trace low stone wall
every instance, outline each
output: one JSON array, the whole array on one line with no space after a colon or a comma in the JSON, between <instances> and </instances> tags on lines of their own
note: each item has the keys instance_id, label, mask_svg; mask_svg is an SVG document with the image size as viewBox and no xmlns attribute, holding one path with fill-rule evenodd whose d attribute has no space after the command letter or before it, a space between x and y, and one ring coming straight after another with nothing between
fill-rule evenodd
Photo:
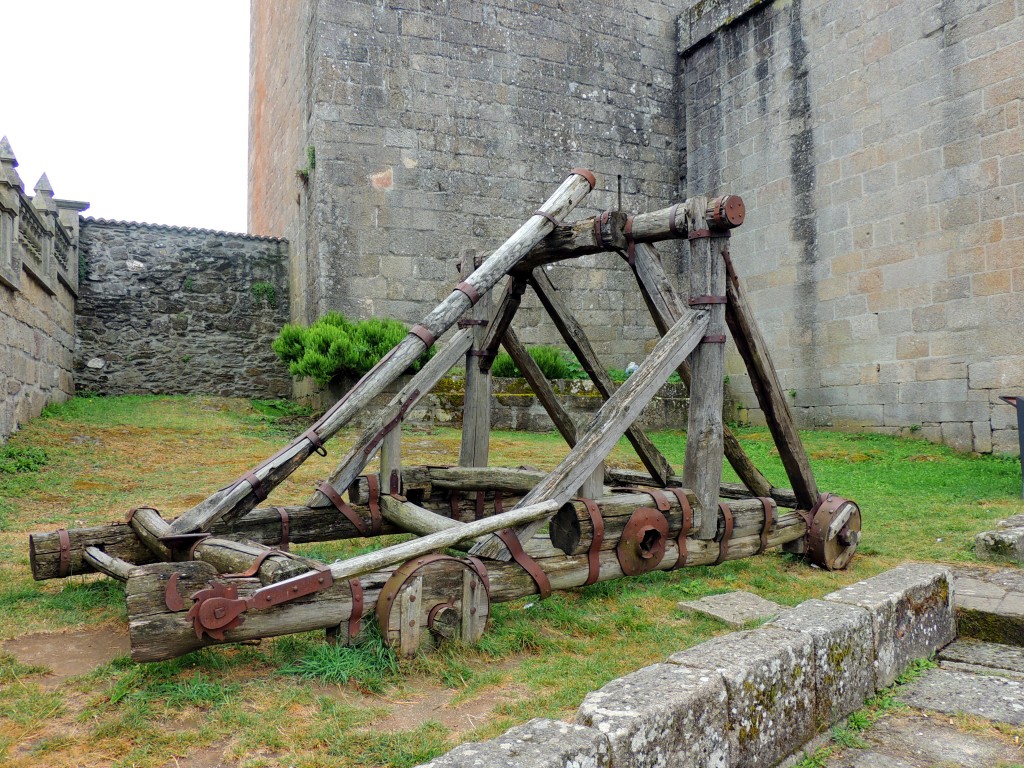
<instances>
[{"instance_id":1,"label":"low stone wall","mask_svg":"<svg viewBox=\"0 0 1024 768\"><path fill-rule=\"evenodd\" d=\"M648 666L588 694L577 713L575 724L536 718L489 742L464 744L427 764L431 768L466 768L495 765L511 768L576 768L580 767L651 768L657 766L770 768L800 748L816 734L860 707L866 698L889 685L917 658L926 657L956 638L952 575L946 568L932 565L906 565L788 610L762 628L718 637L670 656L667 662Z\"/></svg>"},{"instance_id":2,"label":"low stone wall","mask_svg":"<svg viewBox=\"0 0 1024 768\"><path fill-rule=\"evenodd\" d=\"M495 379L493 383L491 407L492 411L491 425L493 429L545 432L554 430L554 425L524 379ZM405 416L405 423L418 426L442 426L461 427L464 401L464 381L460 378L445 379ZM642 413L637 423L643 429L687 429L688 397L684 384L666 384ZM586 424L605 401L590 380L561 380L552 383L559 400L581 426ZM326 410L344 394L349 384L317 389L300 383L296 388L299 401L311 406L316 410ZM377 398L353 421L358 425L364 425L376 408L384 406L405 382L399 382ZM727 417L737 413L736 405L727 398L725 409Z\"/></svg>"},{"instance_id":3,"label":"low stone wall","mask_svg":"<svg viewBox=\"0 0 1024 768\"><path fill-rule=\"evenodd\" d=\"M284 240L204 230L84 218L80 237L83 274L76 329L75 377L77 388L106 395L142 393L181 394L192 393L250 397L284 397L290 393L290 379L270 345L289 317L288 244Z\"/></svg>"}]
</instances>

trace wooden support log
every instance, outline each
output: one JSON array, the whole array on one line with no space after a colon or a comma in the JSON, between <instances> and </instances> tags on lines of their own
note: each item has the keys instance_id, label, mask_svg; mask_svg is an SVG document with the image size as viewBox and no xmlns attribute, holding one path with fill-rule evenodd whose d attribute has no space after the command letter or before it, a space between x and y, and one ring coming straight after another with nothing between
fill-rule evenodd
<instances>
[{"instance_id":1,"label":"wooden support log","mask_svg":"<svg viewBox=\"0 0 1024 768\"><path fill-rule=\"evenodd\" d=\"M194 562L162 563L135 568L128 581L126 591L133 659L137 661L157 661L175 657L202 647L220 644L208 636L199 640L186 613L191 604L190 596L217 579L216 571L208 563ZM327 589L278 606L270 610L246 612L243 624L226 632L228 643L347 625L352 611L352 589L347 581L339 581ZM521 567L514 563L487 562L491 602L505 602L537 593L537 585ZM562 590L582 586L590 574L588 554L570 556L560 555L536 560L546 574L553 589ZM373 614L381 589L393 572L393 567L358 576L363 598L361 617ZM807 533L803 516L796 513L783 513L767 542L769 549L802 537ZM719 543L689 538L685 567L712 565L719 558ZM760 535L732 538L725 561L752 556L761 547ZM614 550L602 550L599 556L599 581L624 577ZM256 578L230 579L240 598L247 598L263 586ZM176 611L166 606L167 583L174 573L178 575L176 589L184 609ZM669 541L658 569L669 570L677 566L678 552L674 541Z\"/></svg>"},{"instance_id":2,"label":"wooden support log","mask_svg":"<svg viewBox=\"0 0 1024 768\"><path fill-rule=\"evenodd\" d=\"M452 367L461 362L473 343L472 329L466 329L456 334L447 345L434 356L373 418L370 423L326 480L340 493L350 487L372 458L378 441L386 434L388 425L399 423L403 415L416 405ZM307 506L314 507L331 506L330 500L319 491L315 491L307 502ZM388 478L382 478L382 488L388 488Z\"/></svg>"},{"instance_id":3,"label":"wooden support log","mask_svg":"<svg viewBox=\"0 0 1024 768\"><path fill-rule=\"evenodd\" d=\"M126 582L136 568L132 563L111 556L95 547L90 546L85 549L83 556L84 560L96 571L121 581Z\"/></svg>"},{"instance_id":4,"label":"wooden support log","mask_svg":"<svg viewBox=\"0 0 1024 768\"><path fill-rule=\"evenodd\" d=\"M276 583L302 574L321 564L316 561L289 554L250 542L238 541L216 537L211 537L197 544L192 552L192 559L208 562L221 574L236 574L248 572L259 561L258 571L254 575L264 584Z\"/></svg>"},{"instance_id":5,"label":"wooden support log","mask_svg":"<svg viewBox=\"0 0 1024 768\"><path fill-rule=\"evenodd\" d=\"M465 361L465 387L459 465L469 467L486 467L488 463L491 416L491 388L492 378L489 366L483 369L479 364L482 356L486 354L487 325L490 321L492 305L492 291L481 296L470 312L469 322L479 324L472 328L473 340L472 348L467 351ZM463 277L468 277L475 267L472 252L463 253L460 265Z\"/></svg>"},{"instance_id":6,"label":"wooden support log","mask_svg":"<svg viewBox=\"0 0 1024 768\"><path fill-rule=\"evenodd\" d=\"M644 472L621 469L613 469L608 472L609 481L620 485L629 486L658 487L654 480ZM758 495L749 490L744 484L722 482L719 491L719 497L726 499L755 499ZM784 488L771 488L769 493L765 495L773 499L779 506L794 509L799 506L792 490ZM673 475L668 487L683 487L683 481L681 476Z\"/></svg>"},{"instance_id":7,"label":"wooden support log","mask_svg":"<svg viewBox=\"0 0 1024 768\"><path fill-rule=\"evenodd\" d=\"M630 233L635 242L652 242L676 238L687 238L693 223L685 217L685 211L692 205L691 200L687 200L657 211L634 215ZM745 216L745 207L741 198L733 195L708 200L703 211L703 218L713 223L716 228L733 228L742 224Z\"/></svg>"},{"instance_id":8,"label":"wooden support log","mask_svg":"<svg viewBox=\"0 0 1024 768\"><path fill-rule=\"evenodd\" d=\"M774 440L782 462L800 506L811 510L818 502L820 493L785 394L772 361L766 344L747 301L727 251L724 255L727 274L726 288L728 300L725 316L734 341L747 369L756 396Z\"/></svg>"},{"instance_id":9,"label":"wooden support log","mask_svg":"<svg viewBox=\"0 0 1024 768\"><path fill-rule=\"evenodd\" d=\"M695 312L684 317L660 340L651 353L628 380L605 402L575 446L557 467L522 500L521 505L526 506L544 500L553 500L557 507L569 499L585 480L598 466L663 385L671 373L699 342L707 327L707 313ZM511 557L506 545L495 535L470 550L473 555L505 560ZM543 525L543 521L536 521L515 530L520 542L528 540Z\"/></svg>"},{"instance_id":10,"label":"wooden support log","mask_svg":"<svg viewBox=\"0 0 1024 768\"><path fill-rule=\"evenodd\" d=\"M559 401L552 386L526 348L512 329L508 328L502 340L503 345L525 378L556 428L570 447L575 446L577 439L577 426L572 417Z\"/></svg>"},{"instance_id":11,"label":"wooden support log","mask_svg":"<svg viewBox=\"0 0 1024 768\"><path fill-rule=\"evenodd\" d=\"M650 245L640 243L635 246L633 269L637 282L657 328L662 336L674 324L686 309L663 268L657 251ZM773 489L770 483L749 458L728 425L723 424L723 448L727 459L740 478L755 495L769 496ZM684 362L677 370L688 391L692 384L690 366Z\"/></svg>"},{"instance_id":12,"label":"wooden support log","mask_svg":"<svg viewBox=\"0 0 1024 768\"><path fill-rule=\"evenodd\" d=\"M500 345L513 319L521 304L522 298L528 284L528 276L518 276L509 279L509 283L493 318L486 327L486 336L480 347L485 351L478 361L480 371L490 371Z\"/></svg>"},{"instance_id":13,"label":"wooden support log","mask_svg":"<svg viewBox=\"0 0 1024 768\"><path fill-rule=\"evenodd\" d=\"M594 176L587 171L576 169L534 215L493 253L368 373L306 433L256 468L243 479L214 494L179 517L172 525L174 534L208 531L217 520L238 518L250 510L305 461L321 442L329 439L402 373L474 303L470 296L484 294L554 228L554 221L570 213L594 187Z\"/></svg>"},{"instance_id":14,"label":"wooden support log","mask_svg":"<svg viewBox=\"0 0 1024 768\"><path fill-rule=\"evenodd\" d=\"M709 317L705 341L694 350L691 360L691 379L687 434L683 475L685 487L693 489L703 508L712 508L717 501L721 478L723 450L723 422L725 339L724 305L715 301L725 301L725 270L720 241L707 236L690 239L690 259L689 292L691 306L706 306ZM687 200L686 215L691 235L708 231L709 224L705 218L706 198L699 197ZM710 539L715 535L713 520L707 518L699 531L699 538ZM706 302L702 304L692 304L696 301Z\"/></svg>"},{"instance_id":15,"label":"wooden support log","mask_svg":"<svg viewBox=\"0 0 1024 768\"><path fill-rule=\"evenodd\" d=\"M616 392L615 385L590 343L582 327L557 295L557 290L543 269L534 272L531 278L531 285L565 341L606 401ZM644 465L655 479L665 485L672 472L671 466L642 430L634 424L630 424L625 434Z\"/></svg>"},{"instance_id":16,"label":"wooden support log","mask_svg":"<svg viewBox=\"0 0 1024 768\"><path fill-rule=\"evenodd\" d=\"M529 253L515 269L518 274L528 274L535 267L559 261L618 249L626 247L625 227L628 215L620 211L607 211L599 215L557 227Z\"/></svg>"}]
</instances>

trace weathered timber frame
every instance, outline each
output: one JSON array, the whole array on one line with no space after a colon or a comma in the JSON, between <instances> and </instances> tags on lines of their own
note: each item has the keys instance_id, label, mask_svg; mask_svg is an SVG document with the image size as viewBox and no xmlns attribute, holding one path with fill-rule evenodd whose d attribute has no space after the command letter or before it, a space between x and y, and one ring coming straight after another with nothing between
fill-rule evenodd
<instances>
[{"instance_id":1,"label":"weathered timber frame","mask_svg":"<svg viewBox=\"0 0 1024 768\"><path fill-rule=\"evenodd\" d=\"M31 566L37 580L96 571L126 582L133 657L144 661L168 658L202 646L322 628L335 640L356 641L367 616L374 614L386 637L404 654L454 636L472 642L486 626L490 603L654 570L716 564L781 545L809 553L827 568L848 564L859 539L860 511L853 502L819 493L785 397L733 266L729 234L744 218L741 199L694 197L661 210L633 216L612 210L568 224L562 221L596 184L591 172L576 168L546 202L499 248L485 258L467 250L459 255L459 281L452 293L320 419L284 449L172 521L150 508L132 509L123 523L30 536ZM624 385L613 384L579 323L543 266L601 252L619 253L632 271L661 339ZM552 472L488 467L492 363L500 345L510 353L569 448ZM512 327L526 289L535 295L605 401L588 425L576 424ZM467 373L459 467L403 466L401 454L401 421L450 369L463 362ZM746 366L794 490L775 488L752 463L722 419L726 326ZM326 454L326 443L420 354L457 325L437 354L379 411L304 506L256 506L313 453ZM691 391L686 460L680 476L637 425L638 416L675 370ZM288 550L290 544L411 532L418 538L326 566ZM690 252L682 291L670 280L652 243L686 239ZM647 472L606 471L605 458L623 435L630 441ZM743 481L739 486L721 483L723 455ZM443 549L464 551L465 559L437 553ZM379 471L364 472L379 454Z\"/></svg>"}]
</instances>

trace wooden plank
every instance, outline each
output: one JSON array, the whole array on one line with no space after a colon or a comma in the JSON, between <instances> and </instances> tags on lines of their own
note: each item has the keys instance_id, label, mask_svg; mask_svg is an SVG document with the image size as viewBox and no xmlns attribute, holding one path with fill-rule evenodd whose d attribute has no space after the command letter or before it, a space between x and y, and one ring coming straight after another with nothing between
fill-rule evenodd
<instances>
[{"instance_id":1,"label":"wooden plank","mask_svg":"<svg viewBox=\"0 0 1024 768\"><path fill-rule=\"evenodd\" d=\"M399 653L404 657L412 657L420 646L422 604L423 576L417 576L401 590L400 597L401 604L398 611L393 611L391 616L400 615L400 625L397 629L399 640Z\"/></svg>"},{"instance_id":2,"label":"wooden plank","mask_svg":"<svg viewBox=\"0 0 1024 768\"><path fill-rule=\"evenodd\" d=\"M398 423L383 436L379 455L380 459L380 470L379 477L382 491L386 492L393 487L401 490L402 484L401 455L401 423Z\"/></svg>"},{"instance_id":3,"label":"wooden plank","mask_svg":"<svg viewBox=\"0 0 1024 768\"><path fill-rule=\"evenodd\" d=\"M528 276L517 276L509 279L508 285L497 310L488 325L486 331L486 338L480 347L485 351L485 355L479 359L479 366L481 370L490 370L503 338L521 304L522 297L528 284Z\"/></svg>"},{"instance_id":4,"label":"wooden plank","mask_svg":"<svg viewBox=\"0 0 1024 768\"><path fill-rule=\"evenodd\" d=\"M483 634L489 614L488 596L486 590L478 586L478 580L470 569L463 569L463 583L461 599L460 638L465 643L472 643L477 641Z\"/></svg>"},{"instance_id":5,"label":"wooden plank","mask_svg":"<svg viewBox=\"0 0 1024 768\"><path fill-rule=\"evenodd\" d=\"M378 412L326 480L341 494L350 487L374 455L373 442L379 436L386 425L391 423L413 408L447 373L452 367L461 362L472 343L472 330L466 329L456 334L392 399L383 409ZM320 491L315 491L307 502L307 506L315 508L332 505L330 501Z\"/></svg>"},{"instance_id":6,"label":"wooden plank","mask_svg":"<svg viewBox=\"0 0 1024 768\"><path fill-rule=\"evenodd\" d=\"M712 509L717 501L721 478L723 453L723 418L725 345L717 343L702 343L695 349L691 359L691 379L686 448L683 473L684 485L694 491L703 508ZM697 296L725 296L725 268L721 253L725 240L706 237L690 240L689 284L691 301ZM706 230L708 226L705 216L707 198L697 197L687 201L686 214L690 231ZM706 333L710 336L725 336L725 307L721 304L711 304L707 309L709 320ZM715 532L710 519L705 521L698 534L701 539L713 539Z\"/></svg>"},{"instance_id":7,"label":"wooden plank","mask_svg":"<svg viewBox=\"0 0 1024 768\"><path fill-rule=\"evenodd\" d=\"M659 333L664 334L686 309L663 268L657 251L649 244L641 243L635 246L633 272ZM747 487L757 496L769 496L773 490L771 484L752 462L729 427L723 423L724 453L730 464ZM688 391L691 385L691 372L688 364L684 362L677 370Z\"/></svg>"},{"instance_id":8,"label":"wooden plank","mask_svg":"<svg viewBox=\"0 0 1024 768\"><path fill-rule=\"evenodd\" d=\"M577 426L572 417L558 399L553 388L513 329L508 328L502 340L502 344L524 376L534 393L557 429L570 447L576 445L577 435Z\"/></svg>"},{"instance_id":9,"label":"wooden plank","mask_svg":"<svg viewBox=\"0 0 1024 768\"><path fill-rule=\"evenodd\" d=\"M570 498L608 454L679 364L699 343L707 327L708 317L706 311L690 313L682 319L662 338L629 379L605 402L575 446L557 467L519 503L525 507L542 500L554 500L559 506ZM475 555L505 560L510 558L507 548L495 535L470 550ZM539 519L515 530L521 542L527 541L544 523Z\"/></svg>"},{"instance_id":10,"label":"wooden plank","mask_svg":"<svg viewBox=\"0 0 1024 768\"><path fill-rule=\"evenodd\" d=\"M531 277L531 284L552 320L567 344L604 398L608 400L615 391L615 386L590 343L582 327L569 311L557 294L557 290L543 269L535 271ZM626 435L641 461L651 474L664 485L673 472L668 462L639 427L630 424Z\"/></svg>"},{"instance_id":11,"label":"wooden plank","mask_svg":"<svg viewBox=\"0 0 1024 768\"><path fill-rule=\"evenodd\" d=\"M377 363L361 380L312 427L323 441L328 440L414 362L428 346L418 335L411 333ZM465 280L482 296L554 228L554 224L542 214L536 212ZM219 518L234 519L255 507L259 500L249 482L240 481L215 493L179 517L172 525L173 533L178 534L208 530ZM301 437L252 470L268 493L300 466L315 448L308 438ZM563 217L576 207L591 190L593 178L573 172L539 210L557 219ZM449 330L470 305L470 298L459 289L454 291L418 324L436 339Z\"/></svg>"},{"instance_id":12,"label":"wooden plank","mask_svg":"<svg viewBox=\"0 0 1024 768\"><path fill-rule=\"evenodd\" d=\"M727 253L725 260L727 275L726 288L728 299L725 316L734 341L747 369L753 389L760 405L800 507L811 510L819 499L818 487L784 390L779 380L767 346Z\"/></svg>"},{"instance_id":13,"label":"wooden plank","mask_svg":"<svg viewBox=\"0 0 1024 768\"><path fill-rule=\"evenodd\" d=\"M485 467L488 463L491 416L491 368L481 369L478 354L484 350L488 331L486 324L472 327L473 347L467 351L465 361L465 388L459 464L466 467ZM486 323L490 321L492 305L492 291L481 296L469 314L469 319L473 322ZM473 251L467 251L462 254L460 265L462 277L467 278L475 268Z\"/></svg>"}]
</instances>

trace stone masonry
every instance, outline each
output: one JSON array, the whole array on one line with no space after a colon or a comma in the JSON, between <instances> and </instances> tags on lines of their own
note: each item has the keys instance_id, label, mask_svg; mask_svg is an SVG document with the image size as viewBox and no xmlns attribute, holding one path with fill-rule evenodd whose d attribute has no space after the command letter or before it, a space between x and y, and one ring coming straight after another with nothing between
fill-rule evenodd
<instances>
[{"instance_id":1,"label":"stone masonry","mask_svg":"<svg viewBox=\"0 0 1024 768\"><path fill-rule=\"evenodd\" d=\"M78 213L88 204L54 199L53 190L44 173L36 185L34 197L25 196L23 183L16 171L18 162L5 136L0 142L0 443L4 442L19 426L40 413L45 405L65 400L73 393L72 366L75 297L78 291Z\"/></svg>"},{"instance_id":2,"label":"stone masonry","mask_svg":"<svg viewBox=\"0 0 1024 768\"><path fill-rule=\"evenodd\" d=\"M201 393L228 396L279 397L288 395L291 381L270 345L289 315L287 245L283 240L212 231L86 218L81 227L82 286L78 304L75 380L78 389L105 394L150 393Z\"/></svg>"},{"instance_id":3,"label":"stone masonry","mask_svg":"<svg viewBox=\"0 0 1024 768\"><path fill-rule=\"evenodd\" d=\"M520 225L576 165L593 169L600 183L575 216L617 206L617 176L622 176L623 208L641 211L668 205L679 193L675 35L677 3L642 0L625 5L607 0L535 3L457 0L375 3L330 1L281 3L257 0L252 17L252 131L274 139L272 145L254 146L250 166L250 232L288 237L293 246L294 319L308 322L332 309L360 317L378 315L418 323L454 286L460 249L493 250ZM657 337L621 258L604 254L551 272L558 285L576 288L576 308L607 366L622 368ZM516 326L527 341L552 341L554 332L531 297L520 312ZM293 88L269 88L268 61L278 81L298 84L304 98Z\"/></svg>"},{"instance_id":4,"label":"stone masonry","mask_svg":"<svg viewBox=\"0 0 1024 768\"><path fill-rule=\"evenodd\" d=\"M252 23L252 152L250 160L250 230L293 240L293 319L308 321L330 309L416 321L450 290L460 247L486 251L498 244L574 165L590 166L602 181L580 214L616 205L616 176L622 175L624 208L644 211L689 194L740 193L749 207L746 224L737 231L732 252L801 423L914 434L975 451L1017 452L1014 410L997 399L999 394L1024 394L1024 138L1019 105L1024 86L1024 8L1018 0L869 0L703 0L678 3L562 0L531 4L445 0L377 4L331 0L256 0ZM576 288L574 304L609 367L637 358L655 337L642 305L616 257L602 256L552 270L556 281ZM517 323L527 341L549 341L554 335L535 304L527 302ZM733 355L729 385L752 407L750 384ZM678 254L669 249L666 264L675 273Z\"/></svg>"},{"instance_id":5,"label":"stone masonry","mask_svg":"<svg viewBox=\"0 0 1024 768\"><path fill-rule=\"evenodd\" d=\"M968 450L1017 453L1014 409L998 400L999 394L1024 394L1024 127L1020 111L1024 85L1024 6L1014 1L908 0L850 3L839 0L797 0L769 3L754 0L702 0L680 18L687 189L738 192L747 201L747 222L735 233L733 257L746 284L779 371L802 423L915 434ZM754 401L740 363L731 361L731 384L749 404Z\"/></svg>"}]
</instances>

